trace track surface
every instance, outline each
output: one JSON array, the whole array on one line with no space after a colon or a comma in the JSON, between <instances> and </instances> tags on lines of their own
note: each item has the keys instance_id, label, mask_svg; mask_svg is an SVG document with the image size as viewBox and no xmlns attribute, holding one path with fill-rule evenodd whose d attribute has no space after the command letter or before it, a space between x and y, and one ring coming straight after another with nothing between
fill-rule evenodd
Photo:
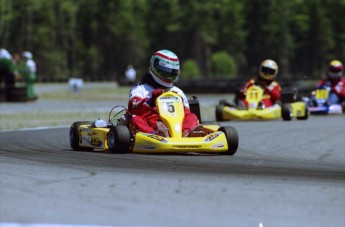
<instances>
[{"instance_id":1,"label":"track surface","mask_svg":"<svg viewBox=\"0 0 345 227\"><path fill-rule=\"evenodd\" d=\"M238 130L240 143L237 153L233 156L207 155L153 155L125 154L117 155L100 152L76 152L69 149L68 127L50 129L0 132L0 222L98 225L183 226L345 226L345 116L312 116L306 121L297 121L285 122L280 120L261 122L224 122L220 124L233 126Z\"/></svg>"}]
</instances>

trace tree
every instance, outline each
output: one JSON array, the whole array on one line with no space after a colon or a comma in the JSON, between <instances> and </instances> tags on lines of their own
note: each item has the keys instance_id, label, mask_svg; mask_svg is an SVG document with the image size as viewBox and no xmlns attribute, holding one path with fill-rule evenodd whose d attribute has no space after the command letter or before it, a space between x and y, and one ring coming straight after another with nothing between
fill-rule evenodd
<instances>
[{"instance_id":1,"label":"tree","mask_svg":"<svg viewBox=\"0 0 345 227\"><path fill-rule=\"evenodd\" d=\"M224 78L224 77L235 78L237 73L237 67L235 62L233 58L225 51L215 52L211 57L211 65L212 73L213 77Z\"/></svg>"}]
</instances>

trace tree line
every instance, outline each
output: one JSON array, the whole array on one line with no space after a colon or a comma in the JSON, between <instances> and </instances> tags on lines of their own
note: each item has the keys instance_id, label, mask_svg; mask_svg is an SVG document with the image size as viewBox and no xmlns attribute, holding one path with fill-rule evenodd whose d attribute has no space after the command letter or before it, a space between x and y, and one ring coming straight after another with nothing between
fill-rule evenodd
<instances>
[{"instance_id":1,"label":"tree line","mask_svg":"<svg viewBox=\"0 0 345 227\"><path fill-rule=\"evenodd\" d=\"M317 79L322 77L326 70L328 62L334 58L345 62L345 0L200 0L44 0L0 0L0 46L13 53L19 53L27 50L32 52L37 65L39 81L63 81L70 77L81 77L87 80L115 80L122 77L128 64L134 65L138 73L142 74L147 70L150 57L157 49L170 49L179 56L182 66L189 68L194 65L199 77L219 78L228 77L240 79L255 75L261 61L268 58L276 60L279 65L279 78L284 79ZM235 64L223 64L224 55ZM227 68L222 70L222 65ZM184 72L182 67L182 77Z\"/></svg>"}]
</instances>

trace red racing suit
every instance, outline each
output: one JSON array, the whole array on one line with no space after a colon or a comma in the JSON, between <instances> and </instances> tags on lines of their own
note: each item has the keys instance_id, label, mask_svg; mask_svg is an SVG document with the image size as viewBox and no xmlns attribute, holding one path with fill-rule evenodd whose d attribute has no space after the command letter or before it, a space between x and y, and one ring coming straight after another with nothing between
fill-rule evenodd
<instances>
[{"instance_id":1,"label":"red racing suit","mask_svg":"<svg viewBox=\"0 0 345 227\"><path fill-rule=\"evenodd\" d=\"M344 100L345 98L345 78L341 78L340 80L336 81L332 80L328 78L321 80L318 83L318 88L320 88L326 85L327 86L329 86L331 90L331 93L335 93L340 99Z\"/></svg>"},{"instance_id":2,"label":"red racing suit","mask_svg":"<svg viewBox=\"0 0 345 227\"><path fill-rule=\"evenodd\" d=\"M156 128L156 124L159 120L159 116L157 112L157 107L148 104L153 102L151 101L152 95L157 90L148 84L143 83L133 87L130 92L128 107L129 112L132 116L130 123L130 130L134 133L139 131L147 133L155 133L157 129ZM181 96L183 101L185 114L184 119L182 125L182 130L191 130L199 124L198 117L190 111L189 106L188 100L182 90L175 86L171 88L165 88L165 92L169 90L175 92Z\"/></svg>"},{"instance_id":3,"label":"red racing suit","mask_svg":"<svg viewBox=\"0 0 345 227\"><path fill-rule=\"evenodd\" d=\"M263 85L263 83L258 81L257 79L251 79L243 86L242 91L242 101L245 106L248 107L248 104L245 97L245 94L248 88L259 83L264 86L264 92L263 96L262 103L265 107L269 107L273 105L280 99L281 95L281 87L278 82L274 81L273 81L266 85Z\"/></svg>"}]
</instances>

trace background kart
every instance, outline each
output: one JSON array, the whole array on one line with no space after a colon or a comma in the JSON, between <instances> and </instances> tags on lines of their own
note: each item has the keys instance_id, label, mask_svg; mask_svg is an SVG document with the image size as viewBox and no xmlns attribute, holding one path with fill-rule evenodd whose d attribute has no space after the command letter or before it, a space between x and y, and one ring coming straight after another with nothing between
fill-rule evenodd
<instances>
[{"instance_id":1,"label":"background kart","mask_svg":"<svg viewBox=\"0 0 345 227\"><path fill-rule=\"evenodd\" d=\"M112 111L119 106L114 107L110 112L108 122L100 120L94 122L88 121L83 121L75 122L71 125L70 132L70 144L73 150L82 150L91 151L95 149L100 149L114 153L125 153L129 152L144 153L188 153L192 152L203 153L216 153L228 155L233 155L237 151L238 145L238 135L236 129L230 126L220 126L218 123L206 122L201 121L200 109L198 100L194 95L193 99L189 100L191 111L197 115L205 130L205 135L200 137L182 137L182 123L184 116L184 110L182 98L175 93L171 92L166 92L157 98L156 103L161 120L167 127L170 133L170 137L164 137L147 133L139 132L135 134L131 133L129 129L130 128L129 121L131 117L126 108L124 107L112 116Z\"/></svg>"},{"instance_id":2,"label":"background kart","mask_svg":"<svg viewBox=\"0 0 345 227\"><path fill-rule=\"evenodd\" d=\"M330 93L330 87L328 86L324 86L312 92L312 96L310 98L306 97L304 99L308 104L310 112L310 114L341 114L345 113L345 101L341 104L329 104L328 100Z\"/></svg>"},{"instance_id":3,"label":"background kart","mask_svg":"<svg viewBox=\"0 0 345 227\"><path fill-rule=\"evenodd\" d=\"M292 91L284 92L281 99L281 104L276 104L270 107L264 107L261 102L263 97L264 91L260 86L256 85L249 87L245 94L246 100L248 103L248 107L238 105L240 104L237 93L234 103L231 103L226 100L220 100L218 105L216 106L215 113L217 121L242 120L262 120L277 119L282 118L286 121L290 121L294 116L299 120L304 120L308 119L309 114L308 107L305 102L299 100L298 96L297 89L293 89Z\"/></svg>"}]
</instances>

